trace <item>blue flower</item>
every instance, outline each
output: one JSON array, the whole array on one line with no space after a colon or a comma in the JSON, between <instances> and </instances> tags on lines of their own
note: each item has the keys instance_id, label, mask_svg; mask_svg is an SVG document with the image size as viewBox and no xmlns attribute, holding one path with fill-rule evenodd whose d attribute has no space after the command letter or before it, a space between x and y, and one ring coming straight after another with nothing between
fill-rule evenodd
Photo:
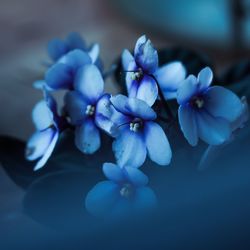
<instances>
[{"instance_id":1,"label":"blue flower","mask_svg":"<svg viewBox=\"0 0 250 250\"><path fill-rule=\"evenodd\" d=\"M69 52L78 49L88 53L91 59L92 59L92 63L96 63L98 61L99 51L99 45L97 44L93 44L92 46L88 47L85 42L79 34L75 32L73 32L68 35L64 41L56 38L52 40L48 43L48 53L52 60L55 62L57 61Z\"/></svg>"},{"instance_id":2,"label":"blue flower","mask_svg":"<svg viewBox=\"0 0 250 250\"><path fill-rule=\"evenodd\" d=\"M26 154L26 159L31 161L39 159L35 165L34 170L38 170L44 166L51 155L54 149L58 139L60 127L63 126L64 121L57 115L57 106L55 100L47 93L45 93L45 99L37 103L34 108L32 114L32 118L34 123L37 130L30 138L27 143L25 155Z\"/></svg>"},{"instance_id":3,"label":"blue flower","mask_svg":"<svg viewBox=\"0 0 250 250\"><path fill-rule=\"evenodd\" d=\"M45 81L50 88L54 90L63 89L68 89L72 90L73 88L75 79L78 69L84 66L85 65L92 64L92 63L91 59L87 53L78 49L77 49L68 53L58 60L59 61L49 68L45 75Z\"/></svg>"},{"instance_id":4,"label":"blue flower","mask_svg":"<svg viewBox=\"0 0 250 250\"><path fill-rule=\"evenodd\" d=\"M211 145L218 145L223 143L229 139L232 131L231 126L232 122L236 120L242 113L243 109L243 105L241 101L234 93L229 90L219 86L214 86L210 87L211 81L212 83L213 74L210 68L207 67L200 71L197 78L195 76L191 75L182 83L177 93L177 100L180 105L178 110L179 122L185 137L192 146L197 145L199 138Z\"/></svg>"},{"instance_id":5,"label":"blue flower","mask_svg":"<svg viewBox=\"0 0 250 250\"><path fill-rule=\"evenodd\" d=\"M170 146L167 138L162 128L154 121L156 118L156 114L150 106L145 102L139 99L131 98L122 95L118 95L110 98L110 100L117 112L114 112L111 119L117 127L118 131L116 138L113 144L113 150L118 163L121 166L128 166L139 167L145 162L147 152L151 160L161 165L169 165L172 155Z\"/></svg>"},{"instance_id":6,"label":"blue flower","mask_svg":"<svg viewBox=\"0 0 250 250\"><path fill-rule=\"evenodd\" d=\"M104 89L104 82L101 73L95 65L84 65L77 73L73 91L68 92L65 97L65 107L70 117L72 124L76 126L75 135L75 141L76 145L82 152L87 154L91 154L98 150L101 144L100 139L100 133L99 129L105 130L106 132L111 133L113 124L110 120L110 118L112 111L111 105L109 100L111 95L103 93Z\"/></svg>"},{"instance_id":7,"label":"blue flower","mask_svg":"<svg viewBox=\"0 0 250 250\"><path fill-rule=\"evenodd\" d=\"M230 124L231 126L231 134L230 138L223 143L219 145L208 145L207 149L203 153L198 166L198 170L202 170L202 171L209 167L213 161L221 152L224 148L224 147L233 142L234 142L237 137L237 135L240 131L246 124L249 118L249 111L247 99L244 95L241 99L241 100L243 107L242 111L238 118Z\"/></svg>"},{"instance_id":8,"label":"blue flower","mask_svg":"<svg viewBox=\"0 0 250 250\"><path fill-rule=\"evenodd\" d=\"M157 80L165 98L166 99L170 100L171 99L175 99L177 95L177 90L179 89L180 85L186 77L186 70L182 63L177 61L169 63L168 63L162 66L158 69L156 70L155 74L154 74Z\"/></svg>"},{"instance_id":9,"label":"blue flower","mask_svg":"<svg viewBox=\"0 0 250 250\"><path fill-rule=\"evenodd\" d=\"M135 97L142 100L146 102L151 106L153 105L158 96L158 87L157 83L154 78L156 78L158 82L166 97L173 97L178 87L180 82L185 79L186 72L184 67L180 62L176 62L165 65L158 69L158 54L154 47L149 39L144 35L137 40L134 51L134 57L128 50L124 50L122 55L122 59L123 67L125 71L129 71L126 75L126 83L129 97Z\"/></svg>"},{"instance_id":10,"label":"blue flower","mask_svg":"<svg viewBox=\"0 0 250 250\"><path fill-rule=\"evenodd\" d=\"M156 207L157 201L156 197L152 189L146 186L148 183L148 177L139 170L135 168L127 166L122 168L114 164L110 163L105 163L103 166L103 171L108 180L109 181L103 181L99 183L90 190L86 197L85 201L85 205L88 211L95 216L102 216L119 217L125 215L129 213L142 213L152 209Z\"/></svg>"}]
</instances>

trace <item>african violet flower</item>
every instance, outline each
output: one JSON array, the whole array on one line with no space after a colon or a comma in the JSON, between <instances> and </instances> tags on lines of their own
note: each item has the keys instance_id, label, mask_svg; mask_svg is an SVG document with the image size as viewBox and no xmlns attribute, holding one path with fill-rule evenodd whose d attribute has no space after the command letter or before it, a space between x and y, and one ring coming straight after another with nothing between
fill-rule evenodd
<instances>
[{"instance_id":1,"label":"african violet flower","mask_svg":"<svg viewBox=\"0 0 250 250\"><path fill-rule=\"evenodd\" d=\"M72 124L76 126L75 137L75 142L77 147L84 153L91 154L98 150L101 144L100 139L100 133L99 129L102 129L108 132L112 130L112 123L109 118L111 114L110 104L109 100L111 95L103 93L104 89L104 82L101 73L95 65L86 65L77 71L74 87L75 90L67 93L65 97L65 107L70 117Z\"/></svg>"},{"instance_id":2,"label":"african violet flower","mask_svg":"<svg viewBox=\"0 0 250 250\"><path fill-rule=\"evenodd\" d=\"M136 212L142 213L146 211L155 207L157 203L157 200L153 190L146 186L148 183L148 177L139 170L130 166L126 166L122 168L114 164L110 163L105 163L103 166L103 171L105 175L108 179L108 181L103 181L99 183L90 190L86 197L85 201L85 205L88 211L92 214L96 216L109 216L114 217Z\"/></svg>"},{"instance_id":3,"label":"african violet flower","mask_svg":"<svg viewBox=\"0 0 250 250\"><path fill-rule=\"evenodd\" d=\"M56 38L52 40L48 43L48 53L51 58L54 62L58 61L63 56L69 52L78 49L88 53L91 59L92 59L92 63L96 63L98 61L99 51L99 45L97 44L91 45L93 46L87 47L87 46L85 42L79 34L75 32L73 32L68 35L64 41Z\"/></svg>"},{"instance_id":4,"label":"african violet flower","mask_svg":"<svg viewBox=\"0 0 250 250\"><path fill-rule=\"evenodd\" d=\"M220 155L221 151L222 150L223 150L225 146L235 141L236 138L241 129L245 126L249 118L249 112L247 99L244 95L241 99L241 100L243 107L242 111L237 119L233 121L230 125L231 129L231 134L230 138L223 143L219 145L208 145L207 149L204 152L199 163L198 168L200 170L205 170L218 155Z\"/></svg>"},{"instance_id":5,"label":"african violet flower","mask_svg":"<svg viewBox=\"0 0 250 250\"><path fill-rule=\"evenodd\" d=\"M117 161L120 166L128 166L139 167L145 162L147 152L151 160L161 165L168 165L170 162L172 154L168 140L162 128L154 121L157 117L156 114L150 106L145 102L136 98L129 98L123 95L118 95L110 98L110 100L117 112L113 113L111 120L117 125L118 133L113 144L113 148Z\"/></svg>"},{"instance_id":6,"label":"african violet flower","mask_svg":"<svg viewBox=\"0 0 250 250\"><path fill-rule=\"evenodd\" d=\"M51 155L57 142L59 135L60 129L64 124L65 121L60 117L58 116L57 111L57 106L55 100L47 93L45 93L45 99L37 103L33 110L32 114L32 118L34 123L37 130L31 137L28 142L26 148L26 158L31 161L39 159L35 165L34 170L38 170L44 166Z\"/></svg>"},{"instance_id":7,"label":"african violet flower","mask_svg":"<svg viewBox=\"0 0 250 250\"><path fill-rule=\"evenodd\" d=\"M85 65L90 64L92 63L91 59L87 53L78 49L77 49L70 52L65 55L56 63L51 67L48 70L45 75L45 81L50 88L54 90L63 89L68 89L72 90L74 85L74 82L78 69Z\"/></svg>"},{"instance_id":8,"label":"african violet flower","mask_svg":"<svg viewBox=\"0 0 250 250\"><path fill-rule=\"evenodd\" d=\"M156 71L154 75L157 80L165 98L166 99L172 99L176 98L177 91L180 86L180 85L186 77L186 70L182 63L177 61L169 63L168 63L164 65L157 70Z\"/></svg>"},{"instance_id":9,"label":"african violet flower","mask_svg":"<svg viewBox=\"0 0 250 250\"><path fill-rule=\"evenodd\" d=\"M211 81L212 83L213 74L210 68L207 67L200 71L197 78L195 76L191 75L182 83L177 93L177 100L180 105L178 112L180 125L185 137L191 145L195 146L198 142L198 137L210 145L216 145L221 144L230 138L231 132L231 123L239 117L243 109L243 105L238 97L234 93L229 90L219 86L214 86L210 87Z\"/></svg>"},{"instance_id":10,"label":"african violet flower","mask_svg":"<svg viewBox=\"0 0 250 250\"><path fill-rule=\"evenodd\" d=\"M156 50L153 46L150 40L144 35L137 40L134 51L134 57L128 50L124 50L122 57L123 69L127 72L126 77L126 83L129 97L135 97L139 99L143 100L148 103L149 106L153 105L158 96L158 89L157 82L158 82L166 97L172 97L176 91L178 87L180 82L185 79L186 72L184 67L180 62L176 62L165 65L158 69L158 54Z\"/></svg>"}]
</instances>

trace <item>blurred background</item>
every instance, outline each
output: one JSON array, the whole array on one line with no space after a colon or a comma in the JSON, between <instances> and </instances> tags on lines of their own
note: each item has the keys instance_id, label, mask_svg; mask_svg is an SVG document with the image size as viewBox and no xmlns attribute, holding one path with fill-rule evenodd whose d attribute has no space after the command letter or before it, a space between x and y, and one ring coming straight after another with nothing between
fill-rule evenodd
<instances>
[{"instance_id":1,"label":"blurred background","mask_svg":"<svg viewBox=\"0 0 250 250\"><path fill-rule=\"evenodd\" d=\"M250 0L135 0L131 1L125 0L31 0L0 0L0 111L1 115L0 124L0 134L9 135L26 140L33 131L30 113L35 103L42 98L41 93L32 87L32 83L42 77L46 68L42 65L49 60L46 49L47 42L54 37L63 38L70 32L75 31L80 33L88 43L99 42L101 49L101 56L107 70L126 47L132 49L138 37L145 34L150 38L156 47L160 48L164 47L179 46L204 52L211 56L219 72L233 62L243 58L250 58ZM25 229L30 230L43 231L42 226L21 214L21 207L20 203L24 192L16 187L0 168L0 180L1 184L0 201L0 222L9 233L14 227L20 234L23 228L18 229L17 224L25 225Z\"/></svg>"}]
</instances>

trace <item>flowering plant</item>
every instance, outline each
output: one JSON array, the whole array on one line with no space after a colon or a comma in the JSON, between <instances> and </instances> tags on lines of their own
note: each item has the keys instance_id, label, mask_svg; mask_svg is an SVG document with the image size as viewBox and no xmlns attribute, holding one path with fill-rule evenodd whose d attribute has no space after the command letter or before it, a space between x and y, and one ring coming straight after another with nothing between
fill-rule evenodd
<instances>
[{"instance_id":1,"label":"flowering plant","mask_svg":"<svg viewBox=\"0 0 250 250\"><path fill-rule=\"evenodd\" d=\"M32 116L36 131L27 142L26 151L26 158L30 161L36 161L33 171L42 172L45 167L49 168L47 162L60 145L61 139L67 131L74 130L74 142L76 147L81 153L81 157L86 157L90 160L99 157L103 164L103 171L108 180L98 183L86 194L85 205L89 213L98 216L119 216L129 213L133 214L154 208L157 202L156 196L153 190L147 186L149 177L142 173L141 169L147 157L153 162L161 166L171 166L171 161L175 154L170 138L173 130L179 135L175 139L181 141L184 137L191 146L197 146L199 138L207 145L208 149L229 143L238 129L243 127L247 119L248 112L246 98L241 99L232 91L213 82L213 73L210 67L201 67L195 76L182 61L176 60L161 62L157 51L150 40L145 36L140 37L136 43L133 54L127 48L121 55L121 67L117 66L106 74L99 56L99 45L95 44L88 48L79 35L74 33L69 35L65 41L55 39L49 43L48 51L52 60L45 73L44 80L38 81L33 86L43 91L44 99L33 108ZM122 82L121 77L125 82L125 92L121 94L110 94L105 91L105 80L113 73L118 75L117 80ZM56 102L53 96L55 92L63 90L63 104L59 112ZM108 152L100 158L97 154L103 146ZM115 158L113 163L109 163L111 149ZM106 142L108 136L112 141L112 145ZM75 160L72 153L71 164ZM207 155L206 151L201 163Z\"/></svg>"}]
</instances>

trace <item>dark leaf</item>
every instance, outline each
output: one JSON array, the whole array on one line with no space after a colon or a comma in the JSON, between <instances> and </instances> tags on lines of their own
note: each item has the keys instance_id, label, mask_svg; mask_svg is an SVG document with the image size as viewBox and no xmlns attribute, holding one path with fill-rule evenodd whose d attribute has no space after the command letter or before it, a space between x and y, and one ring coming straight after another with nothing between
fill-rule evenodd
<instances>
[{"instance_id":1,"label":"dark leaf","mask_svg":"<svg viewBox=\"0 0 250 250\"><path fill-rule=\"evenodd\" d=\"M246 125L242 128L236 131L232 139L228 142L222 145L216 146L210 146L203 152L202 157L200 161L199 168L200 170L204 170L211 167L215 168L219 168L221 165L226 166L234 165L237 166L245 167L249 166L250 162L249 154L250 150L249 146L250 134L250 125L248 120ZM237 149L240 149L240 154L236 155Z\"/></svg>"},{"instance_id":2,"label":"dark leaf","mask_svg":"<svg viewBox=\"0 0 250 250\"><path fill-rule=\"evenodd\" d=\"M250 77L250 60L245 60L229 67L224 73L221 78L225 84L233 84L233 83L245 80L245 79Z\"/></svg>"},{"instance_id":3,"label":"dark leaf","mask_svg":"<svg viewBox=\"0 0 250 250\"><path fill-rule=\"evenodd\" d=\"M40 177L45 174L48 170L44 168L41 171L33 172L34 162L30 162L25 159L24 155L25 143L18 139L6 136L0 136L0 160L1 164L8 175L14 182L14 183L23 188L27 188L34 180Z\"/></svg>"},{"instance_id":4,"label":"dark leaf","mask_svg":"<svg viewBox=\"0 0 250 250\"><path fill-rule=\"evenodd\" d=\"M25 144L24 142L14 138L8 137L0 137L0 161L2 165L6 172L15 183L19 186L23 188L27 188L31 183L42 176L46 175L46 174L59 171L63 169L65 170L74 169L80 170L84 168L96 168L101 170L102 164L107 161L114 161L111 146L111 139L107 136L103 134L101 150L92 155L85 155L76 148L74 142L74 134L70 131L65 131L61 136L51 157L48 161L44 167L37 171L33 171L34 166L36 162L30 162L26 160L24 156Z\"/></svg>"},{"instance_id":5,"label":"dark leaf","mask_svg":"<svg viewBox=\"0 0 250 250\"><path fill-rule=\"evenodd\" d=\"M117 66L115 71L114 74L115 83L118 85L120 93L126 95L127 95L127 91L125 79L126 73L124 72L121 60L121 58L119 58L119 60L118 58L114 64Z\"/></svg>"},{"instance_id":6,"label":"dark leaf","mask_svg":"<svg viewBox=\"0 0 250 250\"><path fill-rule=\"evenodd\" d=\"M175 61L181 61L184 65L186 68L188 76L190 74L197 75L201 69L207 66L211 67L213 70L213 66L209 57L205 54L200 52L201 53L192 50L177 48L168 48L170 49L165 49L159 50L158 55L159 53L159 64L162 65Z\"/></svg>"},{"instance_id":7,"label":"dark leaf","mask_svg":"<svg viewBox=\"0 0 250 250\"><path fill-rule=\"evenodd\" d=\"M232 66L225 71L220 78L220 82L218 83L229 88L232 90L240 96L245 96L250 99L250 60L245 60Z\"/></svg>"},{"instance_id":8,"label":"dark leaf","mask_svg":"<svg viewBox=\"0 0 250 250\"><path fill-rule=\"evenodd\" d=\"M24 198L23 203L24 212L33 219L42 224L53 228L60 229L60 231L70 231L74 230L79 231L83 229L84 227L89 230L90 222L93 218L89 215L85 208L85 198L90 189L103 178L101 169L94 168L90 169L83 166L84 170L80 171L69 170L56 172L42 177L34 182L32 184L28 189Z\"/></svg>"}]
</instances>

